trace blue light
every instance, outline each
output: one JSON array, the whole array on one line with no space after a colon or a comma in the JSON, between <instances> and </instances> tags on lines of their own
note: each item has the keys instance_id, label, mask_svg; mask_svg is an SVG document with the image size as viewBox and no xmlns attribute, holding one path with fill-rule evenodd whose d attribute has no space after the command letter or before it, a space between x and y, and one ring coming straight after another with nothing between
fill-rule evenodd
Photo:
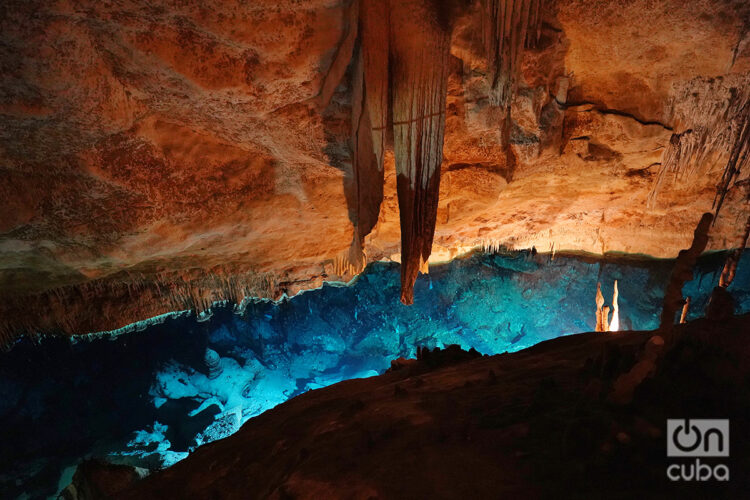
<instances>
[{"instance_id":1,"label":"blue light","mask_svg":"<svg viewBox=\"0 0 750 500\"><path fill-rule=\"evenodd\" d=\"M84 340L47 339L39 345L23 340L10 352L0 354L0 472L0 498L34 487L34 496L56 494L62 471L89 455L149 468L171 465L197 446L234 433L243 422L300 393L351 378L372 376L385 370L395 357L415 357L416 347L456 344L488 354L519 350L565 334L594 330L596 282L609 303L615 278L619 281L621 329L656 329L664 290L673 261L628 258L556 257L520 255L510 256L480 254L434 267L415 284L415 305L408 307L399 303L399 273L396 264L374 263L350 287L326 286L277 304L251 300L239 315L229 305L218 306L200 323L193 314L173 314L116 332L117 336ZM702 257L696 279L685 286L685 294L692 297L691 319L701 315L723 264L722 253ZM731 290L738 303L738 312L750 312L750 254L745 253Z\"/></svg>"}]
</instances>

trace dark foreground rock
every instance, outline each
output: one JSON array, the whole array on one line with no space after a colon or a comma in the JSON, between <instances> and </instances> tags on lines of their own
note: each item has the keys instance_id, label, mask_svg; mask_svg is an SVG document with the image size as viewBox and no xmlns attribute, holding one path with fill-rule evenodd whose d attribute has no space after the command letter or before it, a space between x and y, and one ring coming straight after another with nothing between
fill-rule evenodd
<instances>
[{"instance_id":1,"label":"dark foreground rock","mask_svg":"<svg viewBox=\"0 0 750 500\"><path fill-rule=\"evenodd\" d=\"M96 459L83 461L77 468L72 481L59 495L59 500L97 500L110 497L126 489L147 475L147 470L126 465L114 464Z\"/></svg>"},{"instance_id":2,"label":"dark foreground rock","mask_svg":"<svg viewBox=\"0 0 750 500\"><path fill-rule=\"evenodd\" d=\"M750 460L750 315L717 322L702 320L678 327L673 345L660 346L649 332L589 333L558 338L517 353L486 357L465 356L466 362L427 364L432 355L373 378L348 381L301 395L248 422L237 434L201 448L185 460L138 483L116 497L121 499L174 498L543 498L552 497L605 498L740 498L747 489ZM670 462L689 463L666 457L666 418L730 418L730 457L719 461L729 466L729 482L670 481L665 473ZM644 359L656 359L653 368L625 403L613 396L616 381ZM714 465L718 459L707 458L702 461Z\"/></svg>"}]
</instances>

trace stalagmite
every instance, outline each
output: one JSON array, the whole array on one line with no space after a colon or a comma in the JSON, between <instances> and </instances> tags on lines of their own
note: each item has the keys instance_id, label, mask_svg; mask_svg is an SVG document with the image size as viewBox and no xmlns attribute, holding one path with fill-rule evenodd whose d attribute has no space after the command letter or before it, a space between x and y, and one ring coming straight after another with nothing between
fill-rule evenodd
<instances>
[{"instance_id":1,"label":"stalagmite","mask_svg":"<svg viewBox=\"0 0 750 500\"><path fill-rule=\"evenodd\" d=\"M610 307L608 306L604 306L601 311L602 325L602 332L608 332L609 330L609 315Z\"/></svg>"},{"instance_id":2,"label":"stalagmite","mask_svg":"<svg viewBox=\"0 0 750 500\"><path fill-rule=\"evenodd\" d=\"M595 332L605 332L604 325L603 314L604 298L601 291L601 283L597 283L596 302L596 323Z\"/></svg>"},{"instance_id":3,"label":"stalagmite","mask_svg":"<svg viewBox=\"0 0 750 500\"><path fill-rule=\"evenodd\" d=\"M206 348L204 356L204 362L206 366L207 371L207 375L209 379L215 379L219 377L222 373L221 362L219 354L215 351L209 348Z\"/></svg>"},{"instance_id":4,"label":"stalagmite","mask_svg":"<svg viewBox=\"0 0 750 500\"><path fill-rule=\"evenodd\" d=\"M614 282L614 287L612 303L612 320L609 326L608 331L619 331L619 315L618 296L619 298L618 283L616 279Z\"/></svg>"},{"instance_id":5,"label":"stalagmite","mask_svg":"<svg viewBox=\"0 0 750 500\"><path fill-rule=\"evenodd\" d=\"M693 278L693 269L700 254L704 251L708 241L708 234L713 218L712 213L704 213L699 222L694 232L694 237L690 248L679 252L666 289L660 323L660 330L666 333L670 331L674 323L676 312L683 307L685 302L682 296L682 288L685 282Z\"/></svg>"},{"instance_id":6,"label":"stalagmite","mask_svg":"<svg viewBox=\"0 0 750 500\"><path fill-rule=\"evenodd\" d=\"M687 314L688 314L691 301L691 299L689 296L685 298L685 302L683 306L679 323L682 324L686 323Z\"/></svg>"}]
</instances>

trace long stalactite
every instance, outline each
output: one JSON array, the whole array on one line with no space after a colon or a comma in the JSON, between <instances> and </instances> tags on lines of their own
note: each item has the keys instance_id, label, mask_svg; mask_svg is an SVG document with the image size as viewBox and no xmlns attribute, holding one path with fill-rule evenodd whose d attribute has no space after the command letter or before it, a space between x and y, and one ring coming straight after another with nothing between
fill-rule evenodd
<instances>
[{"instance_id":1,"label":"long stalactite","mask_svg":"<svg viewBox=\"0 0 750 500\"><path fill-rule=\"evenodd\" d=\"M392 1L386 0L361 0L358 11L358 44L353 60L352 128L354 224L355 232L348 258L350 269L361 270L365 263L364 239L376 225L383 196L383 163L388 139L392 136L397 175L397 184L401 229L401 261L402 303L413 303L413 286L419 271L423 270L430 255L436 220L445 119L448 67L454 2L436 2L429 0Z\"/></svg>"},{"instance_id":2,"label":"long stalactite","mask_svg":"<svg viewBox=\"0 0 750 500\"><path fill-rule=\"evenodd\" d=\"M352 107L352 125L353 179L355 195L355 229L348 260L352 268L357 272L361 271L366 263L366 256L364 252L364 239L372 230L377 222L383 195L383 185L384 181L383 160L386 142L389 88L388 83L388 60L389 12L387 0L365 0L360 4L358 24L359 45L354 57Z\"/></svg>"},{"instance_id":3,"label":"long stalactite","mask_svg":"<svg viewBox=\"0 0 750 500\"><path fill-rule=\"evenodd\" d=\"M435 11L431 2L392 2L390 49L392 71L391 82L394 152L396 164L401 231L401 301L405 304L413 303L413 286L418 273L430 257L436 221L444 135L449 51L451 34L448 13ZM409 32L409 37L400 35Z\"/></svg>"},{"instance_id":4,"label":"long stalactite","mask_svg":"<svg viewBox=\"0 0 750 500\"><path fill-rule=\"evenodd\" d=\"M360 0L358 7L358 45L354 48L352 78L352 189L354 234L346 268L358 272L365 265L364 240L376 225L383 194L383 164L386 147L391 136L396 166L401 235L401 301L405 304L413 304L413 288L418 273L425 270L430 256L436 224L446 113L447 86L451 39L456 10L469 5L464 0ZM506 112L505 129L509 124L510 99L514 90L523 47L535 44L539 38L542 0L482 0L484 19L483 24L490 80L489 102Z\"/></svg>"}]
</instances>

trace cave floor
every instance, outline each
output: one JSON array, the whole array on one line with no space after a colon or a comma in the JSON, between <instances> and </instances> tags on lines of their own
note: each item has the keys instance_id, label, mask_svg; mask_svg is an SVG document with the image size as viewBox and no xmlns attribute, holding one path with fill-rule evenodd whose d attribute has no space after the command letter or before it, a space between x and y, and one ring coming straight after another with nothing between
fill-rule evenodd
<instances>
[{"instance_id":1,"label":"cave floor","mask_svg":"<svg viewBox=\"0 0 750 500\"><path fill-rule=\"evenodd\" d=\"M200 448L188 458L121 493L118 498L540 498L552 497L611 498L742 497L748 485L747 471L750 460L750 376L750 314L717 323L702 319L676 327L676 342L661 355L651 376L638 385L629 403L611 403L612 385L641 359L651 332L587 333L553 339L519 352L452 362L450 354L405 363L398 369L373 378L352 380L305 393L247 422L235 435ZM733 474L729 482L671 482L666 478L666 418L730 418L731 428L731 454L726 463Z\"/></svg>"}]
</instances>

